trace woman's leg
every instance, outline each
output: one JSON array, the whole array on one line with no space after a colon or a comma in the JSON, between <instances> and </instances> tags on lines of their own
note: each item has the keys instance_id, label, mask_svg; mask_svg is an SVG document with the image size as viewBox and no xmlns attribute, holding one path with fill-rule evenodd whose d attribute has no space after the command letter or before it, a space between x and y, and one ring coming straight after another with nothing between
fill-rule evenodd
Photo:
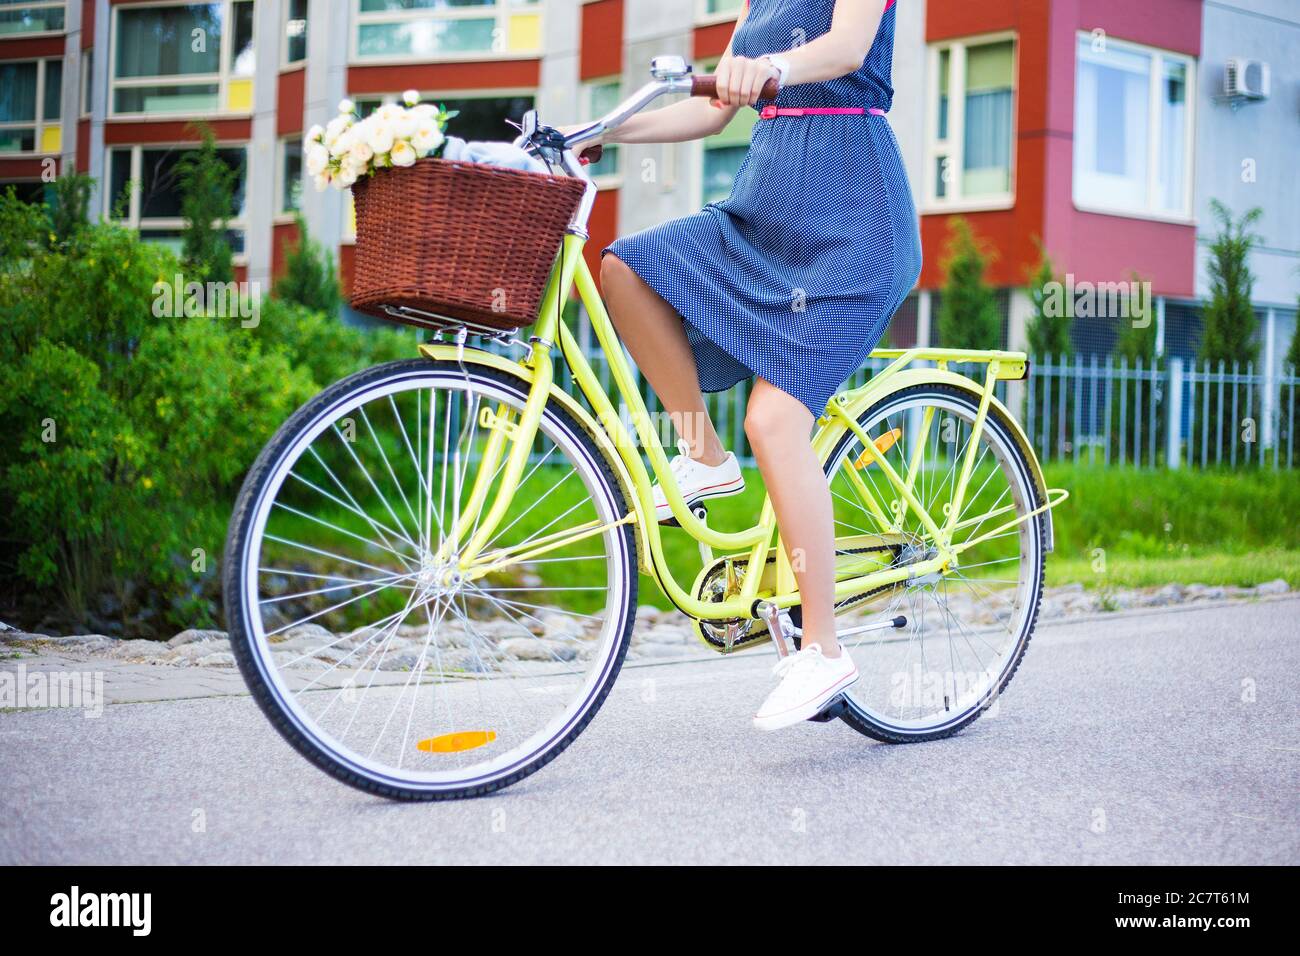
<instances>
[{"instance_id":1,"label":"woman's leg","mask_svg":"<svg viewBox=\"0 0 1300 956\"><path fill-rule=\"evenodd\" d=\"M726 458L726 452L715 430L704 403L693 353L689 345L682 320L673 308L624 263L613 255L605 254L601 270L602 293L609 307L613 322L641 372L645 375L671 419L678 433L690 445L690 457L709 465L718 465Z\"/></svg>"},{"instance_id":2,"label":"woman's leg","mask_svg":"<svg viewBox=\"0 0 1300 956\"><path fill-rule=\"evenodd\" d=\"M801 596L803 633L801 645L819 644L825 657L834 658L840 654L834 623L834 525L832 501L827 481L811 444L812 414L802 402L759 377L749 398L744 426L765 483Z\"/></svg>"}]
</instances>

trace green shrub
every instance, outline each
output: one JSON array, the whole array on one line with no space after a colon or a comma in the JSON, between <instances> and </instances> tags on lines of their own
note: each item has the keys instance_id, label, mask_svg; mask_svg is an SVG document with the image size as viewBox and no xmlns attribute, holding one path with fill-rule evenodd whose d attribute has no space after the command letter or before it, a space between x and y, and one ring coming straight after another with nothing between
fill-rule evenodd
<instances>
[{"instance_id":1,"label":"green shrub","mask_svg":"<svg viewBox=\"0 0 1300 956\"><path fill-rule=\"evenodd\" d=\"M950 228L950 236L943 262L946 277L943 289L937 324L940 346L947 348L985 350L1002 348L1002 316L994 290L986 283L984 276L991 255L978 241L966 219L954 216Z\"/></svg>"},{"instance_id":2,"label":"green shrub","mask_svg":"<svg viewBox=\"0 0 1300 956\"><path fill-rule=\"evenodd\" d=\"M337 315L341 302L341 290L333 259L322 245L310 238L304 218L299 214L296 218L298 241L287 251L284 274L274 283L272 291L273 297L318 311L332 317Z\"/></svg>"}]
</instances>

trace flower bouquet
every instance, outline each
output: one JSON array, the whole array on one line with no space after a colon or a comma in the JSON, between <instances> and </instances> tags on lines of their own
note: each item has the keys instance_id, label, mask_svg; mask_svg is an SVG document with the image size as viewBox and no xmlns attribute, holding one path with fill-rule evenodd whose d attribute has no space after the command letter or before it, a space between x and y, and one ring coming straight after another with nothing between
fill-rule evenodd
<instances>
[{"instance_id":1,"label":"flower bouquet","mask_svg":"<svg viewBox=\"0 0 1300 956\"><path fill-rule=\"evenodd\" d=\"M347 98L339 103L339 114L325 126L315 125L307 132L304 153L305 173L312 178L317 191L322 191L331 186L340 190L349 189L360 179L384 168L413 166L418 159L437 155L446 142L445 131L448 121L456 115L440 106L422 103L416 90L408 90L403 95L403 105L392 103L382 105L365 118L358 120L355 104Z\"/></svg>"}]
</instances>

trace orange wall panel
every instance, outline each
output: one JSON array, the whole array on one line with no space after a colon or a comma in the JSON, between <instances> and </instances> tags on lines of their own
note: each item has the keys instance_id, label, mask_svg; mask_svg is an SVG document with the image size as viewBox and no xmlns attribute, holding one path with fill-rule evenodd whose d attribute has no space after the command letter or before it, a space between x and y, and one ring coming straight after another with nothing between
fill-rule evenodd
<instances>
[{"instance_id":1,"label":"orange wall panel","mask_svg":"<svg viewBox=\"0 0 1300 956\"><path fill-rule=\"evenodd\" d=\"M581 6L580 78L585 81L596 78L619 75L623 69L623 32L624 0L599 0Z\"/></svg>"}]
</instances>

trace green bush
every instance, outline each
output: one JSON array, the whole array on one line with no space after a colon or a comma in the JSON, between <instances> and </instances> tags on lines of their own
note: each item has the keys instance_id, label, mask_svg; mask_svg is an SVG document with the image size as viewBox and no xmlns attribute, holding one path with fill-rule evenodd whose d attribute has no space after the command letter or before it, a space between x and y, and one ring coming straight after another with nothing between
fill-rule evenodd
<instances>
[{"instance_id":1,"label":"green bush","mask_svg":"<svg viewBox=\"0 0 1300 956\"><path fill-rule=\"evenodd\" d=\"M274 284L272 293L276 298L295 303L331 316L337 315L341 302L341 291L333 259L326 250L309 235L305 221L300 213L296 218L298 241L287 250L284 273Z\"/></svg>"},{"instance_id":2,"label":"green bush","mask_svg":"<svg viewBox=\"0 0 1300 956\"><path fill-rule=\"evenodd\" d=\"M946 278L942 293L937 324L940 346L947 348L983 350L1002 348L1002 317L995 291L985 282L985 273L992 254L975 236L968 222L963 217L954 217L950 226L950 235L943 263Z\"/></svg>"},{"instance_id":3,"label":"green bush","mask_svg":"<svg viewBox=\"0 0 1300 956\"><path fill-rule=\"evenodd\" d=\"M371 363L414 355L414 335L397 330L356 328L295 304L265 299L256 326L248 329L238 316L155 314L155 284L186 281L176 255L112 223L87 224L70 244L51 239L48 213L9 197L0 197L0 430L8 438L0 464L0 567L4 597L22 623L162 637L179 628L217 625L220 551L238 485L261 447L295 408L328 384Z\"/></svg>"}]
</instances>

